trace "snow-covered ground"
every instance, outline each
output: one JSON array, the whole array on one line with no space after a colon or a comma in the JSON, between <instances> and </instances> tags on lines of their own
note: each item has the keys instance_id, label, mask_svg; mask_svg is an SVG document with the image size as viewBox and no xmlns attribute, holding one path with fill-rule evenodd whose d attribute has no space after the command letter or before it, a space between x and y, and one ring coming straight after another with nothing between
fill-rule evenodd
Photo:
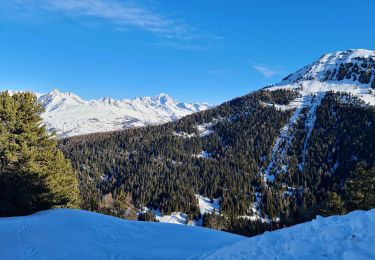
<instances>
[{"instance_id":1,"label":"snow-covered ground","mask_svg":"<svg viewBox=\"0 0 375 260\"><path fill-rule=\"evenodd\" d=\"M318 217L317 220L250 238L204 228L182 225L175 225L160 223L129 221L99 214L80 210L55 209L24 217L0 218L0 259L4 260L11 259L357 259L375 259L375 210L353 212L345 216L336 216L325 218Z\"/></svg>"},{"instance_id":2,"label":"snow-covered ground","mask_svg":"<svg viewBox=\"0 0 375 260\"><path fill-rule=\"evenodd\" d=\"M210 108L206 103L200 104L181 103L166 94L160 94L154 97L146 97L131 99L116 100L111 98L104 98L96 100L84 100L75 94L66 92L61 92L56 89L46 94L37 94L38 100L44 107L46 111L42 116L48 130L56 132L58 137L66 137L85 134L118 130L135 127L150 125L160 124L176 120L192 113L201 111Z\"/></svg>"},{"instance_id":3,"label":"snow-covered ground","mask_svg":"<svg viewBox=\"0 0 375 260\"><path fill-rule=\"evenodd\" d=\"M203 150L205 151L203 151L198 154L194 154L193 157L200 158L208 159L212 157L212 154L210 152Z\"/></svg>"},{"instance_id":4,"label":"snow-covered ground","mask_svg":"<svg viewBox=\"0 0 375 260\"><path fill-rule=\"evenodd\" d=\"M315 220L288 228L266 233L255 237L240 241L233 245L228 245L214 252L204 256L201 258L208 259L315 259L339 259L354 260L375 259L375 209L367 212L361 211L356 211L344 216L334 216L326 218L319 217Z\"/></svg>"},{"instance_id":5,"label":"snow-covered ground","mask_svg":"<svg viewBox=\"0 0 375 260\"><path fill-rule=\"evenodd\" d=\"M331 82L323 82L316 80L306 80L295 83L287 84L284 85L280 83L280 84L267 88L267 90L271 91L280 89L295 90L299 91L302 97L309 96L320 93L332 91L333 92L337 92L348 93L352 95L357 97L369 105L375 105L375 90L371 89L369 85L368 86L361 84L353 83ZM292 109L300 106L302 99L298 98L287 106L279 106Z\"/></svg>"},{"instance_id":6,"label":"snow-covered ground","mask_svg":"<svg viewBox=\"0 0 375 260\"><path fill-rule=\"evenodd\" d=\"M155 216L156 220L163 223L176 224L183 225L202 226L202 218L197 221L195 220L188 220L186 213L180 212L173 212L170 214L161 214L160 210L150 209L144 206L143 213L148 212L152 212ZM214 208L217 215L220 211L220 199L213 199L213 202L208 198L201 195L195 194L198 201L198 205L200 212L202 216L206 213L212 215Z\"/></svg>"},{"instance_id":7,"label":"snow-covered ground","mask_svg":"<svg viewBox=\"0 0 375 260\"><path fill-rule=\"evenodd\" d=\"M191 138L196 137L196 134L194 133L188 134L190 133L182 132L173 132L173 135L177 137L186 138Z\"/></svg>"},{"instance_id":8,"label":"snow-covered ground","mask_svg":"<svg viewBox=\"0 0 375 260\"><path fill-rule=\"evenodd\" d=\"M220 210L220 199L213 199L212 203L211 200L209 198L196 194L197 200L198 198L198 203L200 211L200 212L203 216L206 212L208 214L212 214L214 209L215 209L216 214L219 214Z\"/></svg>"},{"instance_id":9,"label":"snow-covered ground","mask_svg":"<svg viewBox=\"0 0 375 260\"><path fill-rule=\"evenodd\" d=\"M214 123L206 123L198 125L196 127L199 133L200 138L201 137L204 137L209 135L213 133L214 131L212 129Z\"/></svg>"},{"instance_id":10,"label":"snow-covered ground","mask_svg":"<svg viewBox=\"0 0 375 260\"><path fill-rule=\"evenodd\" d=\"M165 214L163 216L159 210L151 210L151 211L155 216L156 220L163 223L176 224L184 225L190 223L187 223L187 214L180 212L173 212L169 215ZM196 224L192 222L191 225L195 225Z\"/></svg>"},{"instance_id":11,"label":"snow-covered ground","mask_svg":"<svg viewBox=\"0 0 375 260\"><path fill-rule=\"evenodd\" d=\"M364 59L370 61L370 60L375 61L375 51L362 49L352 49L344 51L338 51L333 53L329 53L324 55L320 59L309 65L301 69L285 78L279 85L284 85L301 81L308 80L312 80L327 81L327 75L337 73L339 70L341 65L350 63L359 67L362 65ZM358 82L358 76L356 79L352 78L339 81L341 83L353 83L357 85L365 86ZM373 67L370 71L374 73L375 69ZM333 81L337 82L334 78Z\"/></svg>"},{"instance_id":12,"label":"snow-covered ground","mask_svg":"<svg viewBox=\"0 0 375 260\"><path fill-rule=\"evenodd\" d=\"M6 218L0 219L0 259L4 260L11 259L182 259L193 258L197 259L203 254L220 248L225 245L231 244L245 239L243 237L223 232L197 227L160 223L129 221L99 214L76 210L57 209L42 212L26 217Z\"/></svg>"}]
</instances>

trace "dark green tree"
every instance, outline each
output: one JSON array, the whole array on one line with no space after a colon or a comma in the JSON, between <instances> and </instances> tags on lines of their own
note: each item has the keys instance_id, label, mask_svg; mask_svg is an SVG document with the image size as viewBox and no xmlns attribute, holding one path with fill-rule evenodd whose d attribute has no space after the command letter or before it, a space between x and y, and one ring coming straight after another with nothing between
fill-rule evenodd
<instances>
[{"instance_id":1,"label":"dark green tree","mask_svg":"<svg viewBox=\"0 0 375 260\"><path fill-rule=\"evenodd\" d=\"M375 167L370 168L366 170L366 165L363 163L358 163L355 170L350 175L346 185L347 196L349 201L349 206L348 206L350 210L358 210L356 209L368 210L375 207Z\"/></svg>"},{"instance_id":2,"label":"dark green tree","mask_svg":"<svg viewBox=\"0 0 375 260\"><path fill-rule=\"evenodd\" d=\"M130 193L125 193L125 192L121 190L119 194L116 197L114 201L114 206L116 213L117 211L118 216L123 218L133 220L137 219L136 210L135 206L133 204L132 197Z\"/></svg>"},{"instance_id":3,"label":"dark green tree","mask_svg":"<svg viewBox=\"0 0 375 260\"><path fill-rule=\"evenodd\" d=\"M79 207L80 203L78 184L76 176L69 161L65 159L64 155L57 147L57 143L53 135L48 134L45 128L42 124L41 114L43 110L42 106L36 102L36 96L30 93L17 93L10 95L7 91L0 93L0 128L0 216L9 216L30 214L37 211L51 208L62 207L74 208Z\"/></svg>"},{"instance_id":4,"label":"dark green tree","mask_svg":"<svg viewBox=\"0 0 375 260\"><path fill-rule=\"evenodd\" d=\"M341 215L346 214L346 209L344 203L341 198L337 193L333 192L329 192L328 197L326 204L326 208L322 211L323 215L327 216L334 215Z\"/></svg>"}]
</instances>

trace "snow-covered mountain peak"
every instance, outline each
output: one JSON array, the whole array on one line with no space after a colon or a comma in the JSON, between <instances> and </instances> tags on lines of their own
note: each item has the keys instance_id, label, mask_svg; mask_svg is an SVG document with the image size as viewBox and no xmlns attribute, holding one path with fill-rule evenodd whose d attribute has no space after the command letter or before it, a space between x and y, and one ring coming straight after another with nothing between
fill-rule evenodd
<instances>
[{"instance_id":1,"label":"snow-covered mountain peak","mask_svg":"<svg viewBox=\"0 0 375 260\"><path fill-rule=\"evenodd\" d=\"M317 116L316 112L327 92L335 92L346 93L362 101L365 106L370 105L375 106L375 97L374 93L375 85L375 52L361 49L356 49L332 53L323 55L319 60L301 69L285 78L281 83L265 88L270 91L282 89L285 90L293 90L299 94L293 101L286 105L264 104L274 106L278 109L282 110L295 109L293 114L282 129L272 149L271 159L264 171L264 177L266 181L274 181L276 175L287 171L289 167L286 156L292 142L284 140L293 140L297 124L300 120L304 120L307 133L305 139L301 156L302 160L298 167L301 172L304 169L309 141L310 136L313 130Z\"/></svg>"},{"instance_id":2,"label":"snow-covered mountain peak","mask_svg":"<svg viewBox=\"0 0 375 260\"><path fill-rule=\"evenodd\" d=\"M145 104L153 106L159 106L163 107L174 106L179 103L178 101L167 94L163 93L161 93L154 96L150 96L142 97L134 99L134 101L137 101L142 103Z\"/></svg>"},{"instance_id":3,"label":"snow-covered mountain peak","mask_svg":"<svg viewBox=\"0 0 375 260\"><path fill-rule=\"evenodd\" d=\"M100 132L119 130L127 128L159 124L169 122L175 120L192 113L208 109L209 107L206 103L200 104L180 103L169 95L162 93L152 97L141 97L133 99L123 99L119 100L108 97L95 100L85 100L73 93L69 92L62 92L58 89L54 89L46 94L38 94L38 101L42 104L46 111L43 115L44 121L48 130L56 132L58 136L63 137Z\"/></svg>"},{"instance_id":4,"label":"snow-covered mountain peak","mask_svg":"<svg viewBox=\"0 0 375 260\"><path fill-rule=\"evenodd\" d=\"M71 92L63 92L56 88L53 89L53 90L46 94L47 95L55 98L58 97L63 99L64 98L68 98L77 99L81 100L81 98L75 94Z\"/></svg>"},{"instance_id":5,"label":"snow-covered mountain peak","mask_svg":"<svg viewBox=\"0 0 375 260\"><path fill-rule=\"evenodd\" d=\"M176 100L172 98L172 97L167 94L163 93L159 93L159 94L155 96L155 99L160 101L162 104L171 103L175 103L176 101Z\"/></svg>"},{"instance_id":6,"label":"snow-covered mountain peak","mask_svg":"<svg viewBox=\"0 0 375 260\"><path fill-rule=\"evenodd\" d=\"M324 82L337 82L351 84L349 83L354 83L358 85L375 88L375 51L360 49L351 49L344 51L340 51L323 55L320 59L309 65L286 77L279 85L283 85L308 80L316 80Z\"/></svg>"},{"instance_id":7,"label":"snow-covered mountain peak","mask_svg":"<svg viewBox=\"0 0 375 260\"><path fill-rule=\"evenodd\" d=\"M38 97L38 101L42 104L46 111L46 112L50 112L54 110L60 109L60 110L68 107L77 106L85 104L85 101L83 100L78 96L70 92L62 92L57 89L53 89L52 91L46 94L41 94L37 95Z\"/></svg>"},{"instance_id":8,"label":"snow-covered mountain peak","mask_svg":"<svg viewBox=\"0 0 375 260\"><path fill-rule=\"evenodd\" d=\"M348 49L350 50L342 51L338 51L333 53L329 53L322 56L319 60L319 62L324 63L328 62L332 64L332 60L333 61L337 62L339 60L343 61L345 63L352 62L354 58L355 59L359 58L366 59L370 58L375 59L375 51L368 50L364 49Z\"/></svg>"}]
</instances>

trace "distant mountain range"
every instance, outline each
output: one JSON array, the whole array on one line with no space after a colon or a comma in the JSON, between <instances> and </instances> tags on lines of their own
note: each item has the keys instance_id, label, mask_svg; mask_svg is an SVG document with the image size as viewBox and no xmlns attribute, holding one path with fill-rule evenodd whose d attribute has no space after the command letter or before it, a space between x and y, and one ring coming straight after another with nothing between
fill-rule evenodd
<instances>
[{"instance_id":1,"label":"distant mountain range","mask_svg":"<svg viewBox=\"0 0 375 260\"><path fill-rule=\"evenodd\" d=\"M204 103L203 104L181 103L166 94L160 94L154 97L143 97L132 99L124 99L118 100L110 98L104 98L96 100L85 100L74 94L69 92L63 92L56 89L46 94L37 94L38 98L38 102L42 104L46 111L42 116L49 131L55 131L59 138L99 132L104 132L144 126L160 124L176 120L189 114L202 111L209 108L208 104Z\"/></svg>"}]
</instances>

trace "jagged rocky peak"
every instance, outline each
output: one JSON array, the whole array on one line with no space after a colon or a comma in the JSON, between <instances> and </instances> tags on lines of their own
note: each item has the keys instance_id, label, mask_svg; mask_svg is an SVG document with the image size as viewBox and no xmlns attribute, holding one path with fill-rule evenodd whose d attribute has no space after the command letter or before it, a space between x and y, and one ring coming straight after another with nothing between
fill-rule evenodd
<instances>
[{"instance_id":1,"label":"jagged rocky peak","mask_svg":"<svg viewBox=\"0 0 375 260\"><path fill-rule=\"evenodd\" d=\"M340 51L323 55L320 59L290 75L283 79L282 84L288 84L306 80L316 80L326 82L330 82L355 83L370 87L375 88L375 51L360 49L351 49L344 51Z\"/></svg>"}]
</instances>

